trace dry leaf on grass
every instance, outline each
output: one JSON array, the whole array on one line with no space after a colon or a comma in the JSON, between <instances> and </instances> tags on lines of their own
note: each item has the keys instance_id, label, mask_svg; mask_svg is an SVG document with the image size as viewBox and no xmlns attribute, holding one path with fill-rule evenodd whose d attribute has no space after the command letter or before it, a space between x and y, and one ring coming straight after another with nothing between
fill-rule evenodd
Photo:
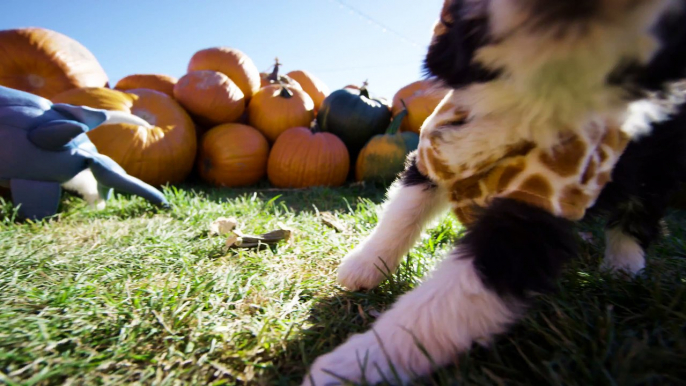
<instances>
[{"instance_id":1,"label":"dry leaf on grass","mask_svg":"<svg viewBox=\"0 0 686 386\"><path fill-rule=\"evenodd\" d=\"M344 224L339 221L331 212L319 212L319 216L322 222L323 223L339 232L343 233L348 230Z\"/></svg>"},{"instance_id":2,"label":"dry leaf on grass","mask_svg":"<svg viewBox=\"0 0 686 386\"><path fill-rule=\"evenodd\" d=\"M268 245L274 245L281 241L285 241L289 239L291 235L291 230L285 229L279 229L260 235L250 235L244 234L238 230L235 230L232 235L229 236L226 241L226 246L229 248L255 248Z\"/></svg>"},{"instance_id":3,"label":"dry leaf on grass","mask_svg":"<svg viewBox=\"0 0 686 386\"><path fill-rule=\"evenodd\" d=\"M220 217L213 221L210 225L210 235L224 235L229 233L234 230L237 226L237 220L234 218L230 218Z\"/></svg>"}]
</instances>

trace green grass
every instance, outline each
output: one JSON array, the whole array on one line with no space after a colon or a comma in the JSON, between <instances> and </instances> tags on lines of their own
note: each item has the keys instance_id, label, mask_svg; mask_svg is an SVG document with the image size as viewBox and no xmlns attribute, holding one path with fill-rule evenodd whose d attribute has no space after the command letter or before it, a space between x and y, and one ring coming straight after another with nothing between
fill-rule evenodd
<instances>
[{"instance_id":1,"label":"green grass","mask_svg":"<svg viewBox=\"0 0 686 386\"><path fill-rule=\"evenodd\" d=\"M347 293L333 283L338 260L373 228L384 190L367 187L294 191L213 189L187 186L165 190L174 208L160 211L138 198L117 196L104 211L89 210L80 199L67 196L57 218L35 223L15 221L12 206L1 202L0 210L0 383L15 385L80 384L234 384L281 385L298 384L313 359L342 342L348 335L365 330L394 299L417 284L459 235L460 225L449 216L441 220L411 253L397 275L372 292ZM648 271L636 280L626 281L600 274L596 269L604 246L601 222L581 224L579 230L593 234L593 243L584 243L582 256L565 270L557 293L538 297L528 317L488 349L477 347L434 375L417 383L442 385L463 384L512 385L516 384L603 385L686 384L686 216L675 211L667 218L670 235L651 250ZM236 217L245 233L262 233L285 225L296 230L291 241L265 250L225 250L223 238L209 236L208 224L219 216ZM349 230L340 234L322 223L316 212L331 211Z\"/></svg>"}]
</instances>

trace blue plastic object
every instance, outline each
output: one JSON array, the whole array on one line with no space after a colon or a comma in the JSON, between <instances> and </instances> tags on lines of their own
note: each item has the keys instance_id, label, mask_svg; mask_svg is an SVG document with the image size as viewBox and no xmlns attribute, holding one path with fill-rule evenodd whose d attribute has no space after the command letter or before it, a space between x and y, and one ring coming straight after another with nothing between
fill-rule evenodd
<instances>
[{"instance_id":1,"label":"blue plastic object","mask_svg":"<svg viewBox=\"0 0 686 386\"><path fill-rule=\"evenodd\" d=\"M19 206L19 215L24 218L41 219L56 213L61 195L62 185L68 184L79 174L88 168L95 179L100 198L108 198L112 188L143 197L155 204L167 207L168 203L160 191L140 180L129 175L112 159L99 153L85 133L108 120L111 113L107 111L63 104L55 104L44 98L22 91L0 86L0 186L10 187L14 204Z\"/></svg>"}]
</instances>

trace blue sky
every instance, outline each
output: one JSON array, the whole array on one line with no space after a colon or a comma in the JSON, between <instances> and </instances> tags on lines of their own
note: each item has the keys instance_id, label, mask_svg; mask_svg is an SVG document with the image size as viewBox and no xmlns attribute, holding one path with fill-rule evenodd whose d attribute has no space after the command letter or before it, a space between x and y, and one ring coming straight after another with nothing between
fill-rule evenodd
<instances>
[{"instance_id":1,"label":"blue sky","mask_svg":"<svg viewBox=\"0 0 686 386\"><path fill-rule=\"evenodd\" d=\"M268 70L278 55L285 71L300 69L312 72L333 90L369 79L370 90L377 95L391 98L400 87L422 77L421 64L431 37L431 29L439 14L443 0L135 0L4 0L0 14L0 29L36 26L55 30L78 40L96 56L113 83L131 73L160 73L181 77L185 72L189 59L197 50L215 46L227 46L239 49L251 57L260 71Z\"/></svg>"}]
</instances>

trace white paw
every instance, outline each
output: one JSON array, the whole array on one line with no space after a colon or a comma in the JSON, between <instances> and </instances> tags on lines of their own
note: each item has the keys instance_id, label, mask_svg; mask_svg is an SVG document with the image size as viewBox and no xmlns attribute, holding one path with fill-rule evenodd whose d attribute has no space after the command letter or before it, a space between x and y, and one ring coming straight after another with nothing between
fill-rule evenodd
<instances>
[{"instance_id":1,"label":"white paw","mask_svg":"<svg viewBox=\"0 0 686 386\"><path fill-rule=\"evenodd\" d=\"M643 249L634 238L621 232L621 230L614 228L606 231L606 247L605 256L600 268L608 271L627 274L632 277L636 275L645 268L645 253Z\"/></svg>"},{"instance_id":2,"label":"white paw","mask_svg":"<svg viewBox=\"0 0 686 386\"><path fill-rule=\"evenodd\" d=\"M325 386L342 385L348 382L356 383L365 382L372 385L383 381L387 381L393 384L402 384L407 382L409 378L404 370L398 366L392 366L384 351L393 353L393 348L386 345L382 349L376 335L370 331L366 333L354 335L346 342L330 353L319 357L312 365L308 374L303 381L303 386ZM407 349L411 351L414 347L410 345Z\"/></svg>"},{"instance_id":3,"label":"white paw","mask_svg":"<svg viewBox=\"0 0 686 386\"><path fill-rule=\"evenodd\" d=\"M393 273L396 267L397 263L388 263L389 259L379 251L375 251L371 248L362 248L358 247L349 253L342 261L338 269L337 280L339 284L351 290L356 291L362 289L369 289L374 288Z\"/></svg>"}]
</instances>

